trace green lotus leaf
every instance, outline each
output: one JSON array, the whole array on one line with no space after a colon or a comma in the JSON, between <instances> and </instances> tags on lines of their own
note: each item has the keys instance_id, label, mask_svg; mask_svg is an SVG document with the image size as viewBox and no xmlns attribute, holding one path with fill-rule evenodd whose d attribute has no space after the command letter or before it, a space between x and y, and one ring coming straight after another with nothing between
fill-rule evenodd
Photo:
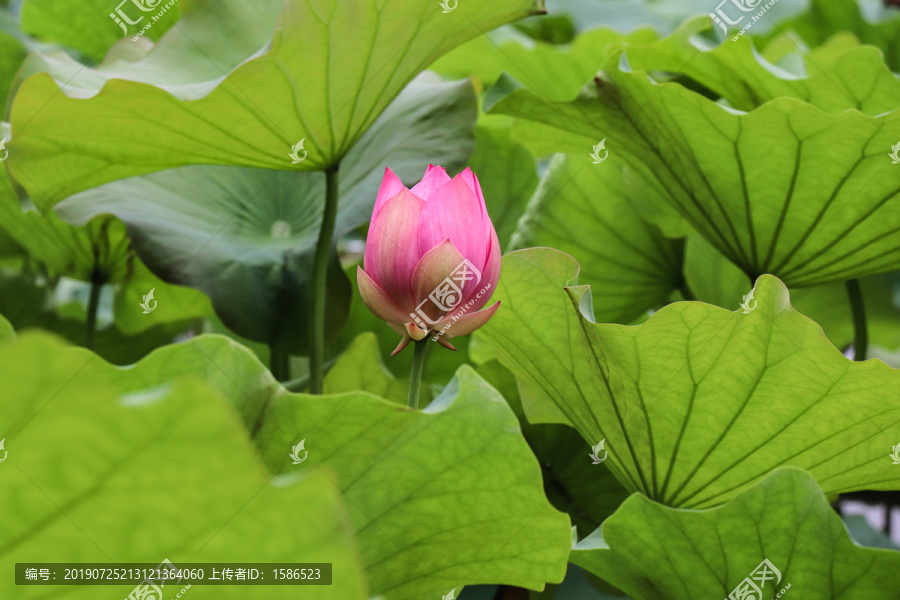
<instances>
[{"instance_id":1,"label":"green lotus leaf","mask_svg":"<svg viewBox=\"0 0 900 600\"><path fill-rule=\"evenodd\" d=\"M702 511L684 511L660 505L640 495L632 495L603 527L574 547L571 561L617 586L636 600L686 600L729 597L735 589L753 590L748 598L801 597L805 600L830 600L834 598L891 600L900 586L900 552L856 546L812 477L798 468L780 468L721 507Z\"/></svg>"},{"instance_id":2,"label":"green lotus leaf","mask_svg":"<svg viewBox=\"0 0 900 600\"><path fill-rule=\"evenodd\" d=\"M776 98L747 113L722 106L676 83L658 84L644 74L623 69L618 55L605 64L605 77L586 87L581 96L569 103L550 103L531 91L518 89L495 102L492 112L531 119L601 140L627 164L689 222L692 227L752 278L770 272L792 287L843 280L900 268L897 223L900 219L900 193L888 154L900 136L900 110L872 116L847 107L859 102L870 108L884 108L888 94L900 94L897 79L867 78L869 87L848 98L839 86L832 85L830 94L823 82L816 106L791 97ZM876 58L867 48L846 54L834 67L836 74L851 66L863 73L885 73L884 65L862 68ZM812 78L806 91L813 92Z\"/></svg>"},{"instance_id":3,"label":"green lotus leaf","mask_svg":"<svg viewBox=\"0 0 900 600\"><path fill-rule=\"evenodd\" d=\"M588 152L577 155L556 155L549 166L521 221L513 243L516 248L543 246L556 248L569 254L584 265L582 282L594 287L593 304L596 318L602 322L631 322L650 309L661 305L680 284L683 241L666 239L658 229L642 218L632 194L641 190L630 186L620 166L614 161L605 162L609 152L601 149L595 154L605 161L597 165Z\"/></svg>"},{"instance_id":4,"label":"green lotus leaf","mask_svg":"<svg viewBox=\"0 0 900 600\"><path fill-rule=\"evenodd\" d=\"M0 342L0 379L5 383L0 405L4 417L7 457L0 472L5 501L0 509L0 563L7 574L20 562L160 562L166 558L174 562L332 562L335 574L332 586L317 588L317 597L343 600L368 598L358 550L352 539L348 517L330 475L316 469L275 478L265 470L231 405L211 387L191 375L167 380L143 377L144 366L126 370L111 366L85 350L64 348L59 341L43 333L25 333L15 341ZM11 575L0 580L2 597L27 599L46 597L47 588L15 586ZM199 598L245 598L248 588L194 586L189 593ZM98 593L92 585L67 587L67 598L96 598ZM284 591L275 585L253 588L254 598L282 598ZM134 586L112 586L102 594L125 598ZM187 351L206 361L195 348Z\"/></svg>"},{"instance_id":5,"label":"green lotus leaf","mask_svg":"<svg viewBox=\"0 0 900 600\"><path fill-rule=\"evenodd\" d=\"M257 436L265 461L273 471L281 473L323 465L335 472L353 516L372 591L390 598L433 598L464 586L482 583L500 583L541 590L546 582L562 581L571 540L569 518L552 507L543 491L539 467L521 433L515 416L499 394L468 367L464 367L424 412L409 412L392 403L376 402L364 392L324 398L295 395L274 398ZM302 438L310 458L301 466L293 466L288 450Z\"/></svg>"},{"instance_id":6,"label":"green lotus leaf","mask_svg":"<svg viewBox=\"0 0 900 600\"><path fill-rule=\"evenodd\" d=\"M478 367L477 372L501 393L518 417L525 438L541 465L547 496L555 507L568 513L578 531L592 532L619 507L629 494L608 470L595 464L589 456L590 449L576 430L570 426L558 424L531 424L527 420L518 391L519 385L514 375L496 360L492 360Z\"/></svg>"},{"instance_id":7,"label":"green lotus leaf","mask_svg":"<svg viewBox=\"0 0 900 600\"><path fill-rule=\"evenodd\" d=\"M541 42L526 45L517 40L496 41L485 35L476 38L458 47L436 61L430 68L442 74L458 78L473 76L479 78L486 86L494 84L504 71L526 83L529 87L551 100L563 101L571 99L587 80L591 78L605 61L610 49L622 43L650 43L658 38L658 34L650 28L641 28L629 33L623 33L606 28L583 32L569 45L559 46Z\"/></svg>"},{"instance_id":8,"label":"green lotus leaf","mask_svg":"<svg viewBox=\"0 0 900 600\"><path fill-rule=\"evenodd\" d=\"M142 20L136 25L128 25L127 37L131 37L163 10L168 0L133 2L112 2L105 0L88 0L84 2L74 3L63 0L23 0L21 7L20 25L23 31L43 41L58 43L78 50L89 58L101 58L110 47L126 34L109 15L120 8L130 20ZM180 12L180 3L175 2L171 8L167 9L145 34L151 40L158 40L178 19ZM138 3L150 9L137 8Z\"/></svg>"},{"instance_id":9,"label":"green lotus leaf","mask_svg":"<svg viewBox=\"0 0 900 600\"><path fill-rule=\"evenodd\" d=\"M736 266L730 262L701 237L693 235L688 242L685 253L685 279L695 299L725 308L737 309L752 286L750 279ZM853 313L845 283L833 282L791 290L791 302L795 308L821 326L833 345L840 349L847 348L854 340ZM859 279L865 312L870 345L890 350L900 349L900 323L894 301L895 274L880 274Z\"/></svg>"},{"instance_id":10,"label":"green lotus leaf","mask_svg":"<svg viewBox=\"0 0 900 600\"><path fill-rule=\"evenodd\" d=\"M14 143L9 161L13 176L46 208L70 195L110 181L190 164L217 164L310 172L336 166L390 103L419 72L453 47L504 23L543 11L538 0L501 0L487 4L464 3L451 13L443 14L438 3L426 5L412 0L337 4L330 13L322 13L310 0L286 0L270 45L217 81L180 87L177 93L138 82L110 80L91 98L67 96L47 73L34 75L20 87L12 108ZM289 155L294 151L304 159L295 165ZM330 52L312 52L310 48L329 48ZM391 15L406 15L403 19L387 18ZM31 181L40 179L40 189Z\"/></svg>"},{"instance_id":11,"label":"green lotus leaf","mask_svg":"<svg viewBox=\"0 0 900 600\"><path fill-rule=\"evenodd\" d=\"M184 87L213 82L254 54L270 40L283 0L193 0L188 3L181 1L182 15L177 26L169 31L155 44L137 44L126 38L113 45L99 65L87 65L74 59L67 52L37 50L30 53L16 77L14 89L18 89L25 80L36 73L45 72L51 75L60 87L65 86L70 96L89 97L97 94L110 79L119 79L152 84L168 91L177 97L190 96ZM121 30L108 15L110 8L107 4L106 9L94 13L118 36L122 35ZM139 15L137 10L131 3L122 7L126 14Z\"/></svg>"},{"instance_id":12,"label":"green lotus leaf","mask_svg":"<svg viewBox=\"0 0 900 600\"><path fill-rule=\"evenodd\" d=\"M835 49L829 60L810 61L801 77L766 62L758 53L749 38L742 38L735 42L728 40L719 45L708 48L696 41L698 35L711 27L710 19L705 16L687 21L673 34L663 39L647 43L625 43L625 50L630 68L635 71L671 73L688 86L697 86L726 100L730 106L745 111L753 110L767 101L786 96L802 99L828 113L837 115L850 107L874 116L895 109L900 84L883 61L881 51L872 47L851 46ZM597 67L604 66L604 62L597 62ZM800 54L795 45L793 51Z\"/></svg>"},{"instance_id":13,"label":"green lotus leaf","mask_svg":"<svg viewBox=\"0 0 900 600\"><path fill-rule=\"evenodd\" d=\"M808 11L795 17L781 21L772 35L781 35L785 32L801 39L801 43L814 47L827 43L831 36L839 32L850 32L863 43L878 47L884 52L885 60L892 70L900 70L900 18L895 11L889 10L887 2L884 7L877 4L868 4L867 8L878 10L882 14L872 14L871 10L864 16L858 2L835 0L810 0ZM762 36L766 39L772 36Z\"/></svg>"},{"instance_id":14,"label":"green lotus leaf","mask_svg":"<svg viewBox=\"0 0 900 600\"><path fill-rule=\"evenodd\" d=\"M515 416L498 392L466 366L426 410L414 412L361 390L326 396L291 394L278 384L250 351L222 336L202 335L188 342L159 349L130 369L117 371L117 377L148 389L187 377L204 380L234 404L270 470L281 478L323 468L337 484L349 509L372 594L392 598L435 598L468 584L503 583L539 590L545 583L562 581L571 542L569 518L552 508L542 490L539 466L523 438ZM302 440L308 456L298 465L293 464L292 449Z\"/></svg>"},{"instance_id":15,"label":"green lotus leaf","mask_svg":"<svg viewBox=\"0 0 900 600\"><path fill-rule=\"evenodd\" d=\"M312 263L324 208L325 174L216 166L195 166L118 181L75 195L57 206L60 213L80 224L101 215L112 213L127 224L136 252L152 271L168 282L194 287L208 294L221 321L238 334L294 354L308 354ZM477 99L468 80L444 83L427 72L415 80L386 110L344 160L339 181L341 191L335 236L340 237L369 220L386 163L409 185L419 180L431 160L454 170L463 166L472 149ZM346 321L351 289L335 254L331 261L326 330L334 339Z\"/></svg>"},{"instance_id":16,"label":"green lotus leaf","mask_svg":"<svg viewBox=\"0 0 900 600\"><path fill-rule=\"evenodd\" d=\"M590 316L591 296L588 286L571 286L579 268L573 258L549 248L514 252L504 257L503 274L495 296L504 306L481 331L497 347L499 360L556 406L591 446L605 439L609 467L625 487L675 508L704 508L725 502L778 466L791 465L809 470L827 494L866 489L896 489L900 482L900 471L884 468L893 439L900 438L900 403L895 392L900 382L900 372L877 360L856 363L847 359L828 341L820 327L791 308L786 288L774 276L761 276L743 310L733 312L698 302L680 302L666 306L639 327L592 323Z\"/></svg>"}]
</instances>

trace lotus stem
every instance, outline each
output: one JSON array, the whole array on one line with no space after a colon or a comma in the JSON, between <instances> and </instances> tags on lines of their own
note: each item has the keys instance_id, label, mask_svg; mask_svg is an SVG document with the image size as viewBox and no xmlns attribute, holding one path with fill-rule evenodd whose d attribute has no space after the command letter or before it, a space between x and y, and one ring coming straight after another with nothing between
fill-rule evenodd
<instances>
[{"instance_id":1,"label":"lotus stem","mask_svg":"<svg viewBox=\"0 0 900 600\"><path fill-rule=\"evenodd\" d=\"M853 319L854 333L854 340L853 344L854 352L854 360L863 362L866 358L868 343L868 336L864 302L858 279L846 280L846 287L848 292Z\"/></svg>"},{"instance_id":2,"label":"lotus stem","mask_svg":"<svg viewBox=\"0 0 900 600\"><path fill-rule=\"evenodd\" d=\"M408 400L408 407L412 409L418 409L419 400L422 376L423 374L426 356L428 337L414 342L414 353L410 381Z\"/></svg>"},{"instance_id":3,"label":"lotus stem","mask_svg":"<svg viewBox=\"0 0 900 600\"><path fill-rule=\"evenodd\" d=\"M327 299L327 274L335 227L338 203L338 164L326 170L326 198L321 227L314 257L311 322L311 343L309 363L310 379L310 394L323 394L324 385L325 331L325 311Z\"/></svg>"}]
</instances>

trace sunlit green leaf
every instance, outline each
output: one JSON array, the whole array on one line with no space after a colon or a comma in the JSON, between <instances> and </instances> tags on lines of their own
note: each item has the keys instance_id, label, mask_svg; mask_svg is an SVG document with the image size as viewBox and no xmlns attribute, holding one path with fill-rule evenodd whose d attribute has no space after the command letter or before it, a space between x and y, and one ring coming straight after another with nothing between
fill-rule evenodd
<instances>
[{"instance_id":1,"label":"sunlit green leaf","mask_svg":"<svg viewBox=\"0 0 900 600\"><path fill-rule=\"evenodd\" d=\"M46 334L24 334L16 341L0 343L0 375L5 391L0 397L8 455L0 471L5 500L0 508L0 561L8 574L16 562L160 562L167 557L172 562L333 562L335 574L332 586L318 588L316 597L344 600L368 598L356 548L351 537L348 517L327 474L320 470L274 478L264 470L231 405L206 384L192 376L169 379L139 375L146 367L125 370L112 367L86 351L67 349ZM28 599L46 597L48 588L15 586L11 575L0 580L3 597ZM193 587L189 593L198 598L246 598L246 587ZM97 598L97 589L89 586L67 587L67 598ZM255 598L283 598L284 588L269 586L253 588ZM102 593L125 598L134 586L115 586ZM196 348L187 349L201 361L206 361Z\"/></svg>"},{"instance_id":2,"label":"sunlit green leaf","mask_svg":"<svg viewBox=\"0 0 900 600\"><path fill-rule=\"evenodd\" d=\"M48 74L37 74L21 85L12 110L14 142L9 160L13 175L45 208L74 193L110 181L190 164L220 164L286 170L321 170L338 164L405 85L432 61L459 44L497 26L542 10L537 0L500 0L488 4L462 3L452 13L442 14L439 3L425 4L412 0L398 0L337 3L324 12L310 0L286 0L270 44L258 54L218 80L166 89L131 81L109 80L98 94L85 99L85 83L74 85L78 98L68 97ZM294 165L288 153L302 140L306 159Z\"/></svg>"},{"instance_id":3,"label":"sunlit green leaf","mask_svg":"<svg viewBox=\"0 0 900 600\"><path fill-rule=\"evenodd\" d=\"M549 103L528 89L511 92L494 104L493 112L528 118L602 140L645 180L665 194L665 200L726 257L752 277L768 272L777 275L790 286L809 285L889 271L900 267L900 249L896 225L900 211L896 174L888 155L900 136L900 111L874 114L895 108L900 84L884 67L871 47L844 54L829 75L847 75L840 87L828 81L828 74L805 81L816 106L791 97L779 97L747 113L725 108L680 85L654 83L646 74L622 69L617 56L604 65L605 78L586 88L580 97L569 103ZM870 115L851 108L858 104L874 112ZM848 96L845 89L852 82L855 93Z\"/></svg>"},{"instance_id":4,"label":"sunlit green leaf","mask_svg":"<svg viewBox=\"0 0 900 600\"><path fill-rule=\"evenodd\" d=\"M900 552L860 547L854 544L812 477L798 468L779 469L720 508L702 511L684 511L666 507L634 494L599 530L573 548L572 561L623 589L635 600L686 600L727 597L748 578L763 591L747 598L774 598L778 594L812 600L830 600L837 598L892 600L900 583ZM766 559L768 575L764 580L750 577Z\"/></svg>"},{"instance_id":5,"label":"sunlit green leaf","mask_svg":"<svg viewBox=\"0 0 900 600\"><path fill-rule=\"evenodd\" d=\"M334 478L349 508L372 594L392 598L432 598L469 584L502 583L538 589L546 582L562 581L571 541L569 519L549 505L542 488L539 467L522 436L515 416L500 395L469 368L462 368L443 394L424 411L414 412L361 390L326 396L287 393L249 351L222 336L200 336L190 341L158 350L132 368L116 372L116 378L139 388L153 387L185 377L200 378L226 396L238 410L271 471L283 475L322 468ZM291 449L302 440L309 456L299 464L293 464Z\"/></svg>"},{"instance_id":6,"label":"sunlit green leaf","mask_svg":"<svg viewBox=\"0 0 900 600\"><path fill-rule=\"evenodd\" d=\"M642 325L631 327L590 322L590 288L572 285L578 266L570 257L548 248L515 252L504 257L503 274L495 296L504 306L481 331L497 346L501 361L558 407L592 447L603 439L610 456L605 463L627 488L674 507L702 508L724 502L780 465L792 465L808 469L827 494L864 489L895 489L900 483L900 471L885 468L894 437L900 439L900 403L894 391L900 384L900 372L876 360L855 363L842 356L814 323L791 308L786 288L773 276L761 276L745 309L733 312L698 302L679 302L663 308Z\"/></svg>"},{"instance_id":7,"label":"sunlit green leaf","mask_svg":"<svg viewBox=\"0 0 900 600\"><path fill-rule=\"evenodd\" d=\"M582 265L582 283L592 285L594 290L593 303L596 318L602 322L630 322L649 309L660 305L680 283L683 242L665 238L658 229L643 219L634 195L641 190L631 185L616 161L606 162L607 150L598 150L597 155L605 161L597 165L587 151L579 155L557 155L550 164L538 190L531 199L513 242L516 248L543 246L556 248L571 255Z\"/></svg>"}]
</instances>

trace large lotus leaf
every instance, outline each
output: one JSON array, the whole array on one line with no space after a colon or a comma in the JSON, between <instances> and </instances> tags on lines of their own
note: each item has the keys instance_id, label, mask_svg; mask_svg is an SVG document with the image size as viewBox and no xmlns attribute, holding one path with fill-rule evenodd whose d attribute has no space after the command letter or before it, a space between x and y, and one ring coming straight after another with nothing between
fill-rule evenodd
<instances>
[{"instance_id":1,"label":"large lotus leaf","mask_svg":"<svg viewBox=\"0 0 900 600\"><path fill-rule=\"evenodd\" d=\"M570 544L569 519L550 505L542 488L539 468L518 427L517 420L498 392L465 366L424 412L409 412L392 403L374 402L364 392L325 398L295 396L275 398L257 437L267 464L276 472L293 471L288 449L300 439L306 439L310 466L324 465L334 472L351 508L372 590L389 598L432 598L469 584L501 583L534 589L563 579Z\"/></svg>"},{"instance_id":2,"label":"large lotus leaf","mask_svg":"<svg viewBox=\"0 0 900 600\"><path fill-rule=\"evenodd\" d=\"M324 208L325 178L323 173L301 173L230 167L195 166L114 182L69 198L58 207L61 213L79 223L108 212L125 221L139 257L164 280L201 289L212 299L215 310L225 324L238 334L300 355L308 352L312 262ZM369 220L386 163L409 185L419 180L431 160L453 170L461 167L472 150L476 100L469 81L438 83L434 75L425 74L412 83L389 107L346 158L338 180L341 190L335 235L339 237ZM326 307L327 331L336 336L345 322L351 290L335 256L331 264L329 292L331 300Z\"/></svg>"},{"instance_id":3,"label":"large lotus leaf","mask_svg":"<svg viewBox=\"0 0 900 600\"><path fill-rule=\"evenodd\" d=\"M39 72L48 72L61 88L65 85L68 96L89 97L95 95L110 78L154 84L178 97L190 97L190 85L208 92L224 74L233 69L264 46L270 37L284 0L181 0L182 14L177 27L171 29L155 44L137 44L126 38L113 45L100 64L93 66L82 64L63 51L32 51L17 75L14 88L18 88L27 78ZM93 13L122 36L121 31L107 15L110 11L108 6L106 12ZM126 14L138 15L137 9L130 2L122 8ZM72 5L70 10L84 12L84 6ZM25 5L34 4L36 0L27 0ZM90 40L91 45L103 40Z\"/></svg>"},{"instance_id":4,"label":"large lotus leaf","mask_svg":"<svg viewBox=\"0 0 900 600\"><path fill-rule=\"evenodd\" d=\"M629 33L623 33L605 28L585 32L577 36L571 45L561 46L540 42L525 45L517 40L496 41L487 35L480 36L460 46L435 62L430 68L440 73L454 77L476 76L486 85L493 84L504 71L526 83L528 87L540 93L548 99L562 101L571 99L604 62L611 48L622 43L650 43L659 37L653 29L641 28Z\"/></svg>"},{"instance_id":5,"label":"large lotus leaf","mask_svg":"<svg viewBox=\"0 0 900 600\"><path fill-rule=\"evenodd\" d=\"M524 435L542 468L544 487L548 497L555 507L568 513L578 531L589 532L595 529L619 507L629 494L608 469L595 465L589 455L590 450L578 432L570 426L558 424L532 424L528 422L523 410L518 390L519 386L514 375L496 360L492 360L478 367L477 372L502 394L518 417Z\"/></svg>"},{"instance_id":6,"label":"large lotus leaf","mask_svg":"<svg viewBox=\"0 0 900 600\"><path fill-rule=\"evenodd\" d=\"M695 299L729 309L737 309L753 284L743 272L708 244L702 237L692 236L688 242L685 253L685 279ZM791 290L791 302L795 308L821 326L831 342L839 349L847 348L854 338L853 312L844 282L834 282ZM865 311L870 344L889 350L900 348L900 306L895 306L894 300L895 274L880 274L859 279Z\"/></svg>"},{"instance_id":7,"label":"large lotus leaf","mask_svg":"<svg viewBox=\"0 0 900 600\"><path fill-rule=\"evenodd\" d=\"M542 10L537 0L500 0L486 4L464 3L451 13L442 14L439 6L408 0L369 1L318 6L311 0L286 0L270 44L218 82L215 88L187 86L180 97L155 86L112 79L92 98L69 98L47 74L37 74L21 85L12 109L14 143L10 160L13 176L38 197L32 179L39 178L46 204L56 203L66 196L114 180L191 164L217 164L313 171L337 165L399 92L416 74L448 50L494 27ZM306 158L295 166L287 154L302 139ZM310 48L328 48L328 52L311 52Z\"/></svg>"},{"instance_id":8,"label":"large lotus leaf","mask_svg":"<svg viewBox=\"0 0 900 600\"><path fill-rule=\"evenodd\" d=\"M0 563L8 575L17 562L159 562L168 557L172 562L333 562L335 571L333 584L302 596L340 600L367 598L358 552L349 532L350 526L337 491L326 474L316 471L275 478L266 472L231 405L218 392L192 376L167 379L141 377L142 367L126 370L113 367L86 351L69 349L47 334L26 334L0 345L0 377L4 391L0 396L8 457L0 469L4 501L0 510ZM47 588L15 586L11 575L0 580L3 598L46 598ZM189 594L198 598L245 598L247 588L194 586ZM253 588L253 598L283 598L284 590L274 586ZM97 598L95 587L67 587L66 598ZM114 586L103 593L123 599L134 586Z\"/></svg>"},{"instance_id":9,"label":"large lotus leaf","mask_svg":"<svg viewBox=\"0 0 900 600\"><path fill-rule=\"evenodd\" d=\"M657 30L665 32L672 31L687 18L695 15L707 13L715 9L715 1L712 7L707 0L680 0L676 2L661 2L657 0L554 0L550 6L552 14L562 13L571 16L579 30L590 29L601 25L613 27L621 31L630 31L639 26L651 26ZM775 6L794 5L803 0L780 0ZM772 24L760 22L754 26L761 30Z\"/></svg>"},{"instance_id":10,"label":"large lotus leaf","mask_svg":"<svg viewBox=\"0 0 900 600\"><path fill-rule=\"evenodd\" d=\"M628 63L634 71L658 71L676 74L727 100L730 106L742 110L751 110L770 100L784 96L802 99L829 113L838 114L851 107L872 115L896 109L900 84L883 61L881 52L877 48L853 46L837 48L828 61L811 62L803 76L798 76L769 63L758 54L748 37L734 42L728 40L717 46L708 47L697 41L697 35L712 26L709 17L698 17L686 22L672 35L654 42L625 44ZM597 63L598 69L606 61ZM799 53L795 45L793 51Z\"/></svg>"},{"instance_id":11,"label":"large lotus leaf","mask_svg":"<svg viewBox=\"0 0 900 600\"><path fill-rule=\"evenodd\" d=\"M878 3L867 2L867 14L863 15L858 1L838 0L810 0L808 11L794 18L780 22L777 30L771 33L778 35L785 33L799 35L801 42L813 47L825 44L832 35L841 32L851 32L864 43L875 46L883 50L887 64L894 70L900 69L900 16L896 11L889 8L891 2ZM872 9L877 11L881 14L873 14Z\"/></svg>"},{"instance_id":12,"label":"large lotus leaf","mask_svg":"<svg viewBox=\"0 0 900 600\"><path fill-rule=\"evenodd\" d=\"M896 489L900 482L900 471L883 468L893 438L900 438L900 372L876 360L856 363L845 358L827 339L817 325L791 308L786 288L772 275L758 278L749 312L728 310L697 302L680 302L664 307L639 327L592 323L589 317L590 293L586 286L568 287L577 274L577 263L565 254L551 249L534 249L506 255L496 297L505 307L481 330L496 345L501 361L551 400L592 446L605 438L609 466L627 488L674 507L702 508L726 501L776 467L788 464L808 469L828 494L864 489Z\"/></svg>"},{"instance_id":13,"label":"large lotus leaf","mask_svg":"<svg viewBox=\"0 0 900 600\"><path fill-rule=\"evenodd\" d=\"M900 190L887 153L900 137L900 110L872 117L853 109L831 115L801 100L783 96L747 113L726 108L676 83L658 84L643 74L620 69L619 55L606 64L606 77L591 84L571 103L548 103L538 95L522 89L506 94L494 107L494 112L528 118L599 139L608 138L607 147L615 147L630 167L664 193L666 201L679 211L691 226L751 277L773 272L790 286L809 285L895 270L900 266L900 236L896 235L900 218ZM844 96L836 86L832 94Z\"/></svg>"},{"instance_id":14,"label":"large lotus leaf","mask_svg":"<svg viewBox=\"0 0 900 600\"><path fill-rule=\"evenodd\" d=\"M200 336L190 341L158 350L120 376L149 387L188 376L204 379L236 405L271 471L282 475L321 467L332 473L350 509L372 594L388 598L435 598L468 584L503 583L535 589L562 580L571 543L568 518L551 507L542 490L539 467L521 434L515 416L498 393L466 366L426 410L414 412L360 390L325 396L287 393L250 351L222 336ZM300 465L292 465L291 449L303 439L308 456Z\"/></svg>"},{"instance_id":15,"label":"large lotus leaf","mask_svg":"<svg viewBox=\"0 0 900 600\"><path fill-rule=\"evenodd\" d=\"M719 508L702 511L686 511L669 508L633 494L603 527L573 548L572 561L622 589L636 600L695 600L726 597L773 598L782 591L784 596L815 600L849 599L893 600L900 585L900 552L858 547L853 541L812 477L797 468L781 468ZM729 595L747 579L762 588L762 595ZM767 577L750 577L765 560L769 561Z\"/></svg>"},{"instance_id":16,"label":"large lotus leaf","mask_svg":"<svg viewBox=\"0 0 900 600\"><path fill-rule=\"evenodd\" d=\"M578 155L557 155L551 162L519 225L513 244L517 248L541 246L556 248L571 255L583 266L583 283L592 285L595 316L601 322L631 322L647 310L664 303L681 281L683 241L664 238L658 229L643 219L638 209L638 203L629 195L635 188L627 186L621 167L613 161L596 164L587 151Z\"/></svg>"},{"instance_id":17,"label":"large lotus leaf","mask_svg":"<svg viewBox=\"0 0 900 600\"><path fill-rule=\"evenodd\" d=\"M88 0L76 3L59 0L23 0L21 7L20 25L23 31L43 41L57 43L76 49L94 60L101 58L108 48L126 34L109 15L119 8L132 20L141 19L141 23L129 26L128 37L133 36L155 16L162 11L167 2L162 0L139 0L135 3L104 0ZM177 21L180 13L180 3L176 1L144 35L151 40L157 40ZM137 8L138 3L148 9Z\"/></svg>"}]
</instances>

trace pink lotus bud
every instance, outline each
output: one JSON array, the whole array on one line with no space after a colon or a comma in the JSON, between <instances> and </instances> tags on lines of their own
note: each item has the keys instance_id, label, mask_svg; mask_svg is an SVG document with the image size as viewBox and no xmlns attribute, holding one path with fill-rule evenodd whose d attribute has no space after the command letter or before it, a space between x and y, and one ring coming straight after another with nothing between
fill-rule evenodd
<instances>
[{"instance_id":1,"label":"pink lotus bud","mask_svg":"<svg viewBox=\"0 0 900 600\"><path fill-rule=\"evenodd\" d=\"M403 349L411 339L419 341L427 336L451 349L448 338L469 334L484 325L498 309L499 302L481 310L494 292L500 273L501 258L498 238L487 211L478 178L468 168L452 179L442 167L430 165L421 181L409 191L390 169L386 170L376 201L367 239L363 268L358 268L358 285L363 301L374 314L385 321L403 338L393 354Z\"/></svg>"}]
</instances>

